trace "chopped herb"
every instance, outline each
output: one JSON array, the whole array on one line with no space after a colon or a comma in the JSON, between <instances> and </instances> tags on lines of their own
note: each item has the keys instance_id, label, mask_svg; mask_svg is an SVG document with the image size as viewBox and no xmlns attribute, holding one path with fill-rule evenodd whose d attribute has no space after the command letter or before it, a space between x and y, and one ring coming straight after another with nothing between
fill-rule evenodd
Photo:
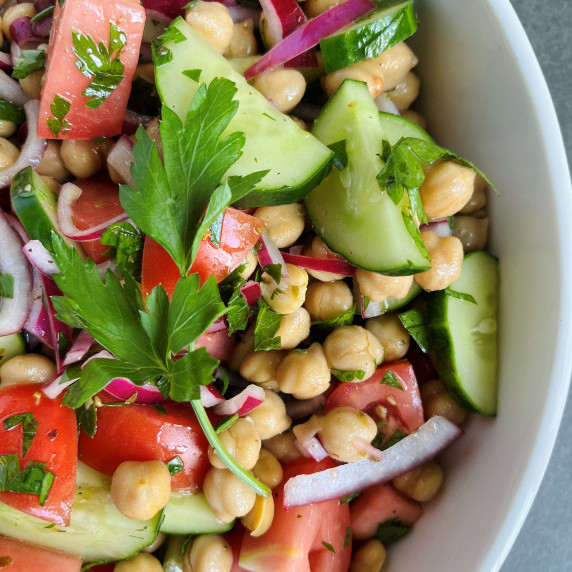
<instances>
[{"instance_id":1,"label":"chopped herb","mask_svg":"<svg viewBox=\"0 0 572 572\"><path fill-rule=\"evenodd\" d=\"M45 50L23 50L15 61L12 76L16 79L23 79L35 72L44 69L46 60L46 54Z\"/></svg>"},{"instance_id":2,"label":"chopped herb","mask_svg":"<svg viewBox=\"0 0 572 572\"><path fill-rule=\"evenodd\" d=\"M396 374L390 370L387 370L379 384L387 385L396 388L402 391L404 390L402 384Z\"/></svg>"},{"instance_id":3,"label":"chopped herb","mask_svg":"<svg viewBox=\"0 0 572 572\"><path fill-rule=\"evenodd\" d=\"M356 492L345 496L339 499L339 503L340 505L351 502L360 496L361 492Z\"/></svg>"},{"instance_id":4,"label":"chopped herb","mask_svg":"<svg viewBox=\"0 0 572 572\"><path fill-rule=\"evenodd\" d=\"M344 540L343 546L344 550L349 545L351 537L351 529L349 526L346 528L346 532Z\"/></svg>"},{"instance_id":5,"label":"chopped herb","mask_svg":"<svg viewBox=\"0 0 572 572\"><path fill-rule=\"evenodd\" d=\"M340 171L346 168L348 164L347 145L347 141L344 139L328 145L329 149L334 152L333 162L335 167Z\"/></svg>"},{"instance_id":6,"label":"chopped herb","mask_svg":"<svg viewBox=\"0 0 572 572\"><path fill-rule=\"evenodd\" d=\"M270 264L262 267L261 272L269 275L276 284L280 283L282 279L282 265L279 263L275 264Z\"/></svg>"},{"instance_id":7,"label":"chopped herb","mask_svg":"<svg viewBox=\"0 0 572 572\"><path fill-rule=\"evenodd\" d=\"M335 554L336 552L334 548L331 544L324 541L322 541L322 544L326 549Z\"/></svg>"},{"instance_id":8,"label":"chopped herb","mask_svg":"<svg viewBox=\"0 0 572 572\"><path fill-rule=\"evenodd\" d=\"M1 556L0 559L0 568L4 568L9 566L12 564L12 560L11 557L7 556Z\"/></svg>"},{"instance_id":9,"label":"chopped herb","mask_svg":"<svg viewBox=\"0 0 572 572\"><path fill-rule=\"evenodd\" d=\"M50 108L53 118L47 118L47 124L51 132L57 137L61 134L67 133L71 128L71 124L65 118L71 107L71 102L65 99L58 94L56 94Z\"/></svg>"},{"instance_id":10,"label":"chopped herb","mask_svg":"<svg viewBox=\"0 0 572 572\"><path fill-rule=\"evenodd\" d=\"M12 275L8 274L4 274L0 273L0 298L13 298L14 294L14 280Z\"/></svg>"},{"instance_id":11,"label":"chopped herb","mask_svg":"<svg viewBox=\"0 0 572 572\"><path fill-rule=\"evenodd\" d=\"M365 371L361 370L347 370L331 369L331 373L341 382L352 382L355 378L362 380L365 375Z\"/></svg>"},{"instance_id":12,"label":"chopped herb","mask_svg":"<svg viewBox=\"0 0 572 572\"><path fill-rule=\"evenodd\" d=\"M471 303L476 305L477 303L473 296L469 294L455 291L448 287L444 289L444 293L448 296L461 300L470 302Z\"/></svg>"},{"instance_id":13,"label":"chopped herb","mask_svg":"<svg viewBox=\"0 0 572 572\"><path fill-rule=\"evenodd\" d=\"M334 328L343 325L351 325L353 322L355 314L355 306L349 310L340 314L334 318L328 320L318 321L312 322L311 325L316 327L323 328Z\"/></svg>"},{"instance_id":14,"label":"chopped herb","mask_svg":"<svg viewBox=\"0 0 572 572\"><path fill-rule=\"evenodd\" d=\"M189 78L198 83L200 79L201 74L201 70L199 69L194 69L190 70L185 70L181 72L183 75Z\"/></svg>"},{"instance_id":15,"label":"chopped herb","mask_svg":"<svg viewBox=\"0 0 572 572\"><path fill-rule=\"evenodd\" d=\"M35 436L37 431L38 423L32 412L19 414L9 417L3 421L4 430L10 430L21 424L23 432L23 441L22 456L25 457Z\"/></svg>"},{"instance_id":16,"label":"chopped herb","mask_svg":"<svg viewBox=\"0 0 572 572\"><path fill-rule=\"evenodd\" d=\"M166 463L166 465L168 469L171 476L172 476L184 470L183 462L179 456L177 456L172 459Z\"/></svg>"},{"instance_id":17,"label":"chopped herb","mask_svg":"<svg viewBox=\"0 0 572 572\"><path fill-rule=\"evenodd\" d=\"M167 415L167 412L163 404L159 403L158 403L154 405L154 407L159 413L163 415Z\"/></svg>"},{"instance_id":18,"label":"chopped herb","mask_svg":"<svg viewBox=\"0 0 572 572\"><path fill-rule=\"evenodd\" d=\"M39 497L40 506L44 506L46 500L55 478L54 474L46 470L46 464L32 461L29 461L24 469L20 471L20 464L17 454L0 455L0 491L31 494Z\"/></svg>"},{"instance_id":19,"label":"chopped herb","mask_svg":"<svg viewBox=\"0 0 572 572\"><path fill-rule=\"evenodd\" d=\"M20 108L11 103L4 99L0 99L0 120L9 121L13 123L20 124L24 122L26 118L24 111Z\"/></svg>"},{"instance_id":20,"label":"chopped herb","mask_svg":"<svg viewBox=\"0 0 572 572\"><path fill-rule=\"evenodd\" d=\"M133 276L137 280L140 278L141 272L143 237L140 231L129 222L121 222L109 226L103 233L101 239L101 243L112 247L111 257L114 261L119 272L122 276L127 273Z\"/></svg>"},{"instance_id":21,"label":"chopped herb","mask_svg":"<svg viewBox=\"0 0 572 572\"><path fill-rule=\"evenodd\" d=\"M255 326L254 337L254 350L259 351L277 349L281 348L281 340L280 336L276 336L284 316L276 312L261 298L258 303L258 313Z\"/></svg>"},{"instance_id":22,"label":"chopped herb","mask_svg":"<svg viewBox=\"0 0 572 572\"><path fill-rule=\"evenodd\" d=\"M410 334L424 353L431 351L431 343L429 333L427 327L425 311L421 308L416 308L400 313L398 316L402 324Z\"/></svg>"},{"instance_id":23,"label":"chopped herb","mask_svg":"<svg viewBox=\"0 0 572 572\"><path fill-rule=\"evenodd\" d=\"M389 439L380 447L381 450L385 450L399 442L404 438L408 436L408 434L398 429L396 429Z\"/></svg>"},{"instance_id":24,"label":"chopped herb","mask_svg":"<svg viewBox=\"0 0 572 572\"><path fill-rule=\"evenodd\" d=\"M228 324L229 336L236 331L241 331L246 329L248 323L248 319L250 308L241 292L241 288L244 283L244 280L239 279L236 284L236 285L227 305L227 314L226 319Z\"/></svg>"},{"instance_id":25,"label":"chopped herb","mask_svg":"<svg viewBox=\"0 0 572 572\"><path fill-rule=\"evenodd\" d=\"M267 113L263 113L262 115L268 118L273 121L276 121L276 119L272 117L272 116Z\"/></svg>"},{"instance_id":26,"label":"chopped herb","mask_svg":"<svg viewBox=\"0 0 572 572\"><path fill-rule=\"evenodd\" d=\"M127 43L127 34L114 23L110 21L110 35L108 48L102 42L96 43L91 36L87 36L72 30L73 51L77 58L74 63L81 73L91 81L82 94L89 99L85 105L91 109L95 109L102 105L118 86L124 78L124 65L120 58L123 49Z\"/></svg>"},{"instance_id":27,"label":"chopped herb","mask_svg":"<svg viewBox=\"0 0 572 572\"><path fill-rule=\"evenodd\" d=\"M225 213L221 212L209 227L210 234L209 237L212 244L217 248L219 248L220 244L222 228L224 214Z\"/></svg>"},{"instance_id":28,"label":"chopped herb","mask_svg":"<svg viewBox=\"0 0 572 572\"><path fill-rule=\"evenodd\" d=\"M230 427L237 421L239 417L238 412L232 416L225 419L221 419L215 426L215 430L217 434L219 434L226 430Z\"/></svg>"},{"instance_id":29,"label":"chopped herb","mask_svg":"<svg viewBox=\"0 0 572 572\"><path fill-rule=\"evenodd\" d=\"M95 434L97 425L97 413L95 405L91 399L83 405L75 410L76 416L76 421L79 428L92 438Z\"/></svg>"},{"instance_id":30,"label":"chopped herb","mask_svg":"<svg viewBox=\"0 0 572 572\"><path fill-rule=\"evenodd\" d=\"M404 523L397 517L395 518L389 519L379 524L377 529L376 538L385 546L386 546L397 540L406 534L410 530L412 526Z\"/></svg>"},{"instance_id":31,"label":"chopped herb","mask_svg":"<svg viewBox=\"0 0 572 572\"><path fill-rule=\"evenodd\" d=\"M42 20L47 16L51 15L54 11L55 7L54 5L51 5L35 15L30 19L30 23L33 24Z\"/></svg>"}]
</instances>

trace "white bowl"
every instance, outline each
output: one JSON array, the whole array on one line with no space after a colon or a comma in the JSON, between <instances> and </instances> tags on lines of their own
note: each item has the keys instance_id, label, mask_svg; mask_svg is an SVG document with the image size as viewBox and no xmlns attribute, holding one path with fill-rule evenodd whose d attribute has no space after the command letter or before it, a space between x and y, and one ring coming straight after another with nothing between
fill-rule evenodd
<instances>
[{"instance_id":1,"label":"white bowl","mask_svg":"<svg viewBox=\"0 0 572 572\"><path fill-rule=\"evenodd\" d=\"M444 456L446 483L438 498L426 508L428 514L417 523L411 535L391 548L388 571L491 572L498 570L510 549L527 514L547 466L565 404L571 370L572 344L572 209L570 179L560 131L545 81L524 31L508 0L417 0L420 28L412 44L419 58L423 97L421 102L430 130L439 143L474 161L491 177L502 196L488 198L492 225L491 250L500 258L501 278L500 351L500 401L497 419L471 418L466 434Z\"/></svg>"}]
</instances>

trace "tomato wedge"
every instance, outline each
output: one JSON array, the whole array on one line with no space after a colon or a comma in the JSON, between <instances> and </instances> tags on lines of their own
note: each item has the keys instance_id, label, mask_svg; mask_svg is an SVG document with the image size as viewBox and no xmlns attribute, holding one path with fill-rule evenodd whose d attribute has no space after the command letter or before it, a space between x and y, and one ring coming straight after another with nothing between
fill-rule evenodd
<instances>
[{"instance_id":1,"label":"tomato wedge","mask_svg":"<svg viewBox=\"0 0 572 572\"><path fill-rule=\"evenodd\" d=\"M340 383L328 398L324 407L325 412L337 407L350 406L365 412L372 416L375 421L385 421L385 425L380 428L388 437L397 429L406 433L411 433L423 424L424 420L422 404L414 371L412 365L406 361L400 361L383 366L377 369L373 376L359 383ZM384 376L390 370L398 379L403 389L381 383Z\"/></svg>"},{"instance_id":2,"label":"tomato wedge","mask_svg":"<svg viewBox=\"0 0 572 572\"><path fill-rule=\"evenodd\" d=\"M104 406L97 409L97 428L94 438L90 437L82 431L79 438L79 458L89 466L110 476L123 461L140 461L159 460L165 462L179 456L183 464L183 470L172 476L172 490L185 493L195 492L201 488L204 477L210 465L207 454L208 444L190 405L167 403L160 407L149 405ZM108 397L102 396L103 402L112 400Z\"/></svg>"},{"instance_id":3,"label":"tomato wedge","mask_svg":"<svg viewBox=\"0 0 572 572\"><path fill-rule=\"evenodd\" d=\"M265 225L261 220L245 213L232 208L227 208L224 214L220 237L219 246L215 246L209 236L202 240L194 263L190 271L199 274L202 282L206 281L211 275L215 276L217 283L221 281L240 265L259 239ZM142 274L142 290L145 296L160 283L171 297L180 275L178 269L169 254L158 243L146 236L143 253Z\"/></svg>"},{"instance_id":4,"label":"tomato wedge","mask_svg":"<svg viewBox=\"0 0 572 572\"><path fill-rule=\"evenodd\" d=\"M43 507L40 503L39 496L25 493L9 492L0 492L0 501L21 511L59 525L68 525L73 501L77 463L77 425L74 411L61 405L62 398L50 399L42 393L40 384L9 385L0 389L0 455L18 453L21 471L31 461L46 463L46 469L54 474L55 478ZM22 457L23 439L23 424L21 423L7 430L4 423L13 416L31 412L38 425L26 455Z\"/></svg>"},{"instance_id":5,"label":"tomato wedge","mask_svg":"<svg viewBox=\"0 0 572 572\"><path fill-rule=\"evenodd\" d=\"M77 557L4 537L0 537L0 567L2 571L11 572L27 572L43 570L48 572L52 571L63 572L80 572L82 565L82 560Z\"/></svg>"},{"instance_id":6,"label":"tomato wedge","mask_svg":"<svg viewBox=\"0 0 572 572\"><path fill-rule=\"evenodd\" d=\"M46 67L46 78L42 89L38 135L45 138L76 139L90 139L103 136L112 136L120 133L131 87L131 81L137 65L145 20L145 11L136 0L68 0L56 3L54 13ZM73 34L77 32L86 37L109 48L111 22L125 34L126 42L121 51L120 60L124 67L120 74L124 77L96 109L96 99L84 96L83 93L97 75L91 75L88 70L85 76L75 64L81 61L74 51ZM98 62L98 56L89 57L89 46L84 46L82 52L91 62L89 70L101 73L100 83L109 83L111 74ZM111 48L111 60L117 52Z\"/></svg>"},{"instance_id":7,"label":"tomato wedge","mask_svg":"<svg viewBox=\"0 0 572 572\"><path fill-rule=\"evenodd\" d=\"M89 229L116 217L124 212L119 199L119 186L103 175L89 179L74 180L74 184L81 188L82 193L75 203L72 208L74 220L78 229L83 230ZM97 240L82 242L81 245L87 256L97 263L101 263L110 257L104 253L111 247L102 244L98 238Z\"/></svg>"}]
</instances>

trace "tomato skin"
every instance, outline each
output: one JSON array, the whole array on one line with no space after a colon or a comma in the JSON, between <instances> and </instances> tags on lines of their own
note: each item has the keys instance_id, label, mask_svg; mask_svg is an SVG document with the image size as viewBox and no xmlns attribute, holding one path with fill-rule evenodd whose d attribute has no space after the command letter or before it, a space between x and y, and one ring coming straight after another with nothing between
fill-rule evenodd
<instances>
[{"instance_id":1,"label":"tomato skin","mask_svg":"<svg viewBox=\"0 0 572 572\"><path fill-rule=\"evenodd\" d=\"M205 474L210 465L207 457L208 443L190 405L185 404L165 403L166 416L153 405L134 405L115 407L100 407L97 411L97 428L94 438L90 437L82 431L79 438L79 458L89 466L110 476L123 461L141 461L158 460L166 462L178 456L182 459L184 470L172 476L172 490L185 493L200 491ZM112 401L108 397L102 396L103 401Z\"/></svg>"},{"instance_id":2,"label":"tomato skin","mask_svg":"<svg viewBox=\"0 0 572 572\"><path fill-rule=\"evenodd\" d=\"M102 136L112 136L120 133L131 87L131 81L137 65L145 20L145 10L133 0L69 0L60 8L60 3L56 3L46 65L46 77L42 90L38 128L38 135L43 138L76 139L90 139ZM127 35L127 43L121 53L121 60L124 65L123 78L118 86L100 106L95 109L89 109L86 105L89 99L81 95L90 83L92 78L85 77L74 64L77 58L73 50L72 31L77 31L92 38L96 43L102 42L108 47L111 20ZM57 94L72 104L65 118L70 124L69 130L62 129L57 136L49 129L47 120L54 117L50 108Z\"/></svg>"},{"instance_id":3,"label":"tomato skin","mask_svg":"<svg viewBox=\"0 0 572 572\"><path fill-rule=\"evenodd\" d=\"M206 238L201 241L195 261L191 268L191 273L197 272L203 284L211 275L215 276L217 283L227 277L234 269L240 265L259 239L265 225L263 221L245 213L229 207L224 214L219 247L214 246L210 238ZM170 256L159 244L147 236L144 243L142 270L142 290L144 295L150 293L152 289L160 283L171 298L180 275L179 270Z\"/></svg>"},{"instance_id":4,"label":"tomato skin","mask_svg":"<svg viewBox=\"0 0 572 572\"><path fill-rule=\"evenodd\" d=\"M77 557L8 538L0 536L0 560L8 557L11 561L9 565L0 566L2 571L11 572L29 572L42 570L46 572L80 572L82 565L82 560Z\"/></svg>"},{"instance_id":5,"label":"tomato skin","mask_svg":"<svg viewBox=\"0 0 572 572\"><path fill-rule=\"evenodd\" d=\"M350 406L365 412L378 421L380 416L375 412L376 405L381 405L387 409L387 424L380 429L391 435L396 428L408 434L413 432L424 423L423 408L413 367L407 361L401 361L388 364L377 369L373 376L359 383L340 383L328 398L324 407L324 413L338 407ZM383 377L387 371L392 371L399 379L404 390L380 383Z\"/></svg>"},{"instance_id":6,"label":"tomato skin","mask_svg":"<svg viewBox=\"0 0 572 572\"><path fill-rule=\"evenodd\" d=\"M74 182L83 192L72 207L73 215L77 229L85 230L98 225L119 215L124 212L119 199L119 186L103 175L88 179L81 179ZM82 242L81 245L87 256L98 264L109 259L109 255L105 254L111 247L101 244L100 239Z\"/></svg>"},{"instance_id":7,"label":"tomato skin","mask_svg":"<svg viewBox=\"0 0 572 572\"><path fill-rule=\"evenodd\" d=\"M411 525L420 518L423 512L420 504L402 495L389 483L375 485L367 489L352 503L350 508L352 532L355 540L365 540L375 536L379 524L390 519L397 518L404 523Z\"/></svg>"},{"instance_id":8,"label":"tomato skin","mask_svg":"<svg viewBox=\"0 0 572 572\"><path fill-rule=\"evenodd\" d=\"M293 508L287 511L283 508L283 485L293 476L300 474L308 474L334 467L335 463L328 458L318 463L310 459L301 458L284 466L284 477L281 485L274 490L275 510L274 519L270 528L265 534L255 539L245 532L240 555L240 566L249 572L331 572L347 572L351 555L351 546L343 547L347 529L350 524L348 504L340 505L337 499ZM335 553L327 549L323 542L333 545Z\"/></svg>"},{"instance_id":9,"label":"tomato skin","mask_svg":"<svg viewBox=\"0 0 572 572\"><path fill-rule=\"evenodd\" d=\"M71 511L74 495L77 460L77 425L74 411L67 407L61 406L62 396L53 400L41 393L41 384L24 384L0 387L0 454L19 454L21 468L25 468L27 461L46 462L46 468L56 476L43 507L39 503L39 496L30 494L7 492L0 492L0 502L26 513L59 525L69 525ZM11 416L32 412L38 424L35 436L24 459L22 457L23 432L21 424L6 431L2 422Z\"/></svg>"}]
</instances>

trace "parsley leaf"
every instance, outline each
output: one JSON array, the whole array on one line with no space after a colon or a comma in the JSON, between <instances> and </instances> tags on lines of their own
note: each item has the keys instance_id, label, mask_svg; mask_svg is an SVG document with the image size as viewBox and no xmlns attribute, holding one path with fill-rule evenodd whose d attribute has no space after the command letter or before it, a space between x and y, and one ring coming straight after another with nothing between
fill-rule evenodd
<instances>
[{"instance_id":1,"label":"parsley leaf","mask_svg":"<svg viewBox=\"0 0 572 572\"><path fill-rule=\"evenodd\" d=\"M343 546L344 550L349 545L351 536L351 529L349 526L346 528L346 532L344 540Z\"/></svg>"},{"instance_id":2,"label":"parsley leaf","mask_svg":"<svg viewBox=\"0 0 572 572\"><path fill-rule=\"evenodd\" d=\"M349 502L350 503L361 495L361 491L358 491L345 496L339 499L339 505L341 505Z\"/></svg>"},{"instance_id":3,"label":"parsley leaf","mask_svg":"<svg viewBox=\"0 0 572 572\"><path fill-rule=\"evenodd\" d=\"M0 273L0 298L13 298L14 294L14 277L10 274L6 274Z\"/></svg>"},{"instance_id":4,"label":"parsley leaf","mask_svg":"<svg viewBox=\"0 0 572 572\"><path fill-rule=\"evenodd\" d=\"M20 470L19 458L17 454L0 455L0 491L30 494L38 496L40 506L44 506L56 476L50 471L46 470L46 464L44 463L29 461L24 469Z\"/></svg>"},{"instance_id":5,"label":"parsley leaf","mask_svg":"<svg viewBox=\"0 0 572 572\"><path fill-rule=\"evenodd\" d=\"M398 517L389 519L379 524L376 537L384 546L386 546L397 540L406 534L412 527L412 525L404 524Z\"/></svg>"},{"instance_id":6,"label":"parsley leaf","mask_svg":"<svg viewBox=\"0 0 572 572\"><path fill-rule=\"evenodd\" d=\"M363 380L366 371L360 370L345 370L331 369L331 373L341 382L351 382L355 379Z\"/></svg>"},{"instance_id":7,"label":"parsley leaf","mask_svg":"<svg viewBox=\"0 0 572 572\"><path fill-rule=\"evenodd\" d=\"M232 332L246 330L248 322L248 317L250 312L250 308L241 291L241 288L244 283L244 280L238 280L227 305L227 313L226 320L228 324L229 336Z\"/></svg>"},{"instance_id":8,"label":"parsley leaf","mask_svg":"<svg viewBox=\"0 0 572 572\"><path fill-rule=\"evenodd\" d=\"M343 325L351 325L353 322L355 314L355 304L351 309L347 311L340 314L334 318L328 320L316 321L311 323L312 327L313 326L324 328L332 328Z\"/></svg>"},{"instance_id":9,"label":"parsley leaf","mask_svg":"<svg viewBox=\"0 0 572 572\"><path fill-rule=\"evenodd\" d=\"M324 541L322 541L322 544L326 549L335 554L336 552L334 548L331 544Z\"/></svg>"},{"instance_id":10,"label":"parsley leaf","mask_svg":"<svg viewBox=\"0 0 572 572\"><path fill-rule=\"evenodd\" d=\"M184 470L183 462L179 456L177 456L172 459L166 463L166 465L168 469L171 476L172 476Z\"/></svg>"},{"instance_id":11,"label":"parsley leaf","mask_svg":"<svg viewBox=\"0 0 572 572\"><path fill-rule=\"evenodd\" d=\"M221 419L215 426L215 430L217 434L219 434L231 427L239 418L238 412L232 416L225 419Z\"/></svg>"},{"instance_id":12,"label":"parsley leaf","mask_svg":"<svg viewBox=\"0 0 572 572\"><path fill-rule=\"evenodd\" d=\"M282 265L279 263L275 264L269 264L265 266L261 269L261 273L265 273L269 275L276 284L280 284L282 280Z\"/></svg>"},{"instance_id":13,"label":"parsley leaf","mask_svg":"<svg viewBox=\"0 0 572 572\"><path fill-rule=\"evenodd\" d=\"M477 303L473 296L469 294L455 291L448 287L444 289L444 293L448 296L461 300L470 302L471 303L476 305Z\"/></svg>"},{"instance_id":14,"label":"parsley leaf","mask_svg":"<svg viewBox=\"0 0 572 572\"><path fill-rule=\"evenodd\" d=\"M23 433L23 441L22 456L25 457L36 434L38 423L34 416L31 412L15 415L8 418L3 421L4 430L9 430L21 424Z\"/></svg>"},{"instance_id":15,"label":"parsley leaf","mask_svg":"<svg viewBox=\"0 0 572 572\"><path fill-rule=\"evenodd\" d=\"M46 60L46 51L36 49L34 50L22 50L21 53L15 61L12 76L16 79L24 79L36 71L44 69Z\"/></svg>"},{"instance_id":16,"label":"parsley leaf","mask_svg":"<svg viewBox=\"0 0 572 572\"><path fill-rule=\"evenodd\" d=\"M95 109L102 105L118 86L124 78L124 65L120 58L121 53L127 42L127 34L114 23L110 21L110 35L108 48L103 42L96 43L92 37L84 35L76 31L72 31L73 51L77 59L74 63L81 73L91 81L82 94L89 99L86 104L88 108Z\"/></svg>"},{"instance_id":17,"label":"parsley leaf","mask_svg":"<svg viewBox=\"0 0 572 572\"><path fill-rule=\"evenodd\" d=\"M348 165L347 146L347 142L344 138L344 140L338 141L327 146L329 149L334 152L334 156L333 161L334 165L337 169L341 171L345 169Z\"/></svg>"},{"instance_id":18,"label":"parsley leaf","mask_svg":"<svg viewBox=\"0 0 572 572\"><path fill-rule=\"evenodd\" d=\"M75 410L78 428L85 432L88 436L93 437L95 434L97 423L97 414L95 406L91 399Z\"/></svg>"},{"instance_id":19,"label":"parsley leaf","mask_svg":"<svg viewBox=\"0 0 572 572\"><path fill-rule=\"evenodd\" d=\"M281 324L283 318L283 314L279 314L272 309L262 297L257 304L259 308L254 331L254 351L261 351L278 349L282 346L280 336L276 336Z\"/></svg>"},{"instance_id":20,"label":"parsley leaf","mask_svg":"<svg viewBox=\"0 0 572 572\"><path fill-rule=\"evenodd\" d=\"M24 111L20 108L11 103L4 99L0 99L0 120L9 121L13 123L20 124L26 120Z\"/></svg>"},{"instance_id":21,"label":"parsley leaf","mask_svg":"<svg viewBox=\"0 0 572 572\"><path fill-rule=\"evenodd\" d=\"M140 278L142 255L143 237L140 231L128 222L121 222L109 226L103 233L101 239L101 243L112 247L112 252L111 256L115 263L117 268L121 275L130 274L137 279Z\"/></svg>"},{"instance_id":22,"label":"parsley leaf","mask_svg":"<svg viewBox=\"0 0 572 572\"><path fill-rule=\"evenodd\" d=\"M50 106L50 110L54 118L47 118L47 124L50 130L56 137L67 132L71 129L71 124L65 118L71 107L71 102L67 100L58 94L55 94L53 102Z\"/></svg>"},{"instance_id":23,"label":"parsley leaf","mask_svg":"<svg viewBox=\"0 0 572 572\"><path fill-rule=\"evenodd\" d=\"M408 436L408 434L398 429L396 429L392 435L386 440L386 436L383 432L379 432L372 442L373 446L383 451L394 445L400 441L404 438Z\"/></svg>"},{"instance_id":24,"label":"parsley leaf","mask_svg":"<svg viewBox=\"0 0 572 572\"><path fill-rule=\"evenodd\" d=\"M387 370L379 384L387 385L396 388L403 391L404 389L399 379L393 371Z\"/></svg>"},{"instance_id":25,"label":"parsley leaf","mask_svg":"<svg viewBox=\"0 0 572 572\"><path fill-rule=\"evenodd\" d=\"M416 308L400 313L398 316L402 324L416 342L421 350L425 353L431 352L431 343L427 327L425 311L421 308Z\"/></svg>"}]
</instances>

